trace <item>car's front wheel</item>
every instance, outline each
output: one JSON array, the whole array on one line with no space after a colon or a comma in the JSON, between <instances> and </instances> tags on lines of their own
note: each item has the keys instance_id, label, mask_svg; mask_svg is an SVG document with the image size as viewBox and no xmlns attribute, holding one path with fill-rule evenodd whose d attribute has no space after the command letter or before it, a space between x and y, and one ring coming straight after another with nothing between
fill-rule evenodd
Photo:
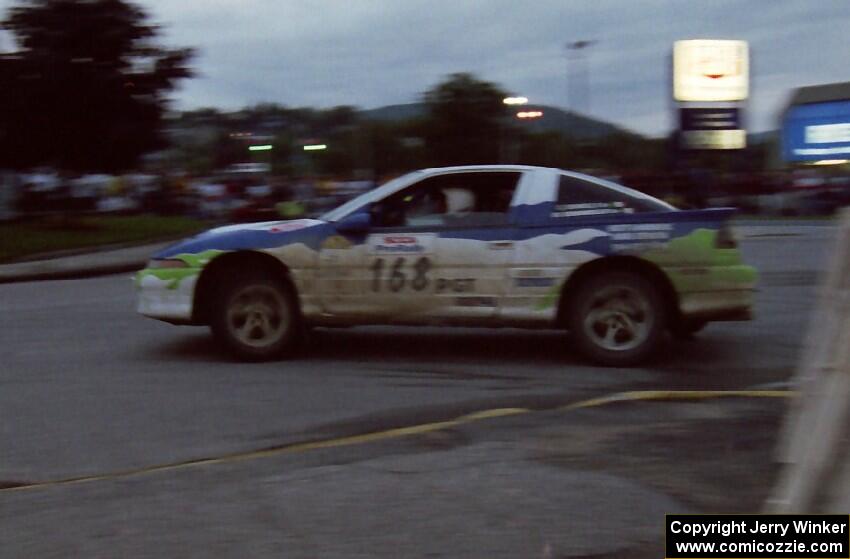
<instances>
[{"instance_id":1,"label":"car's front wheel","mask_svg":"<svg viewBox=\"0 0 850 559\"><path fill-rule=\"evenodd\" d=\"M210 326L215 336L237 357L254 361L271 359L292 351L300 337L300 322L294 295L289 287L280 280L259 275L236 277L224 283L216 301Z\"/></svg>"},{"instance_id":2,"label":"car's front wheel","mask_svg":"<svg viewBox=\"0 0 850 559\"><path fill-rule=\"evenodd\" d=\"M654 353L663 339L667 320L663 298L654 285L643 276L628 272L609 272L591 277L578 286L577 292L573 295L569 321L571 334L581 353L597 363L610 366L631 366L643 362Z\"/></svg>"}]
</instances>

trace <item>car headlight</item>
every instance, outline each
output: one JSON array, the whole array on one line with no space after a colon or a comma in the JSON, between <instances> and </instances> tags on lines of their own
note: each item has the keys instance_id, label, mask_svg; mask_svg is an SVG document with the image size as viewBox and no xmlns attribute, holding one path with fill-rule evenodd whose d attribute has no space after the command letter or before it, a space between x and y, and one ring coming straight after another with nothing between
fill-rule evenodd
<instances>
[{"instance_id":1,"label":"car headlight","mask_svg":"<svg viewBox=\"0 0 850 559\"><path fill-rule=\"evenodd\" d=\"M182 260L176 259L151 259L147 264L148 269L182 268L186 268L189 267L187 263Z\"/></svg>"}]
</instances>

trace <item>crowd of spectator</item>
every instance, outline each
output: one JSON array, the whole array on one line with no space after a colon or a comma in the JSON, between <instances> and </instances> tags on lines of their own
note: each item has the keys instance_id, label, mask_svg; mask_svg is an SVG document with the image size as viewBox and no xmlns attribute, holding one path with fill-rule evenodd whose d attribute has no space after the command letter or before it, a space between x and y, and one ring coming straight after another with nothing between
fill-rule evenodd
<instances>
[{"instance_id":1,"label":"crowd of spectator","mask_svg":"<svg viewBox=\"0 0 850 559\"><path fill-rule=\"evenodd\" d=\"M184 173L66 176L46 171L15 175L12 185L11 208L13 216L81 212L150 213L165 215L183 215L219 221L251 221L318 214L384 181L354 180L310 177L290 178L276 177L264 172L227 171L211 176L191 176ZM754 173L716 173L698 169L666 174L588 170L590 174L608 178L665 200L678 207L693 208L723 205L739 207L743 212L785 215L827 215L850 203L850 173L833 170L826 172L808 168Z\"/></svg>"}]
</instances>

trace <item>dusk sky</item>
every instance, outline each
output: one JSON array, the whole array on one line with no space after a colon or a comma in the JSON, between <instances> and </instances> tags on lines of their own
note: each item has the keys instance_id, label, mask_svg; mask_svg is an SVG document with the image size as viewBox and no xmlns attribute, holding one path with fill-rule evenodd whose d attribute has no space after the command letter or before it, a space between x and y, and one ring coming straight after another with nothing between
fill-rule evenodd
<instances>
[{"instance_id":1,"label":"dusk sky","mask_svg":"<svg viewBox=\"0 0 850 559\"><path fill-rule=\"evenodd\" d=\"M747 121L754 132L775 128L778 114L794 87L850 80L850 0L535 0L531 2L496 0L140 0L154 21L164 26L162 42L174 46L191 46L199 49L194 64L198 74L175 94L175 106L182 109L209 106L231 109L259 102L273 102L288 106L326 107L345 104L366 108L417 101L422 93L452 72L469 72L538 103L568 107L566 42L586 39L598 41L586 50L590 79L590 114L644 134L664 135L672 126L668 65L674 40L704 38L742 39L750 42L752 79Z\"/></svg>"}]
</instances>

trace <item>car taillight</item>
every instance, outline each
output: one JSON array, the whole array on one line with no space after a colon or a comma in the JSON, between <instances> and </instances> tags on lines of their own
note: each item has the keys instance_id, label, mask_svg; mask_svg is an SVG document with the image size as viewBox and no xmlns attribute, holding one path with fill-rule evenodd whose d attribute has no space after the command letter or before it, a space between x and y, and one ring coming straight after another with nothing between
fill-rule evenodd
<instances>
[{"instance_id":1,"label":"car taillight","mask_svg":"<svg viewBox=\"0 0 850 559\"><path fill-rule=\"evenodd\" d=\"M721 226L715 238L715 247L727 249L733 248L737 248L737 240L732 225L725 221Z\"/></svg>"}]
</instances>

